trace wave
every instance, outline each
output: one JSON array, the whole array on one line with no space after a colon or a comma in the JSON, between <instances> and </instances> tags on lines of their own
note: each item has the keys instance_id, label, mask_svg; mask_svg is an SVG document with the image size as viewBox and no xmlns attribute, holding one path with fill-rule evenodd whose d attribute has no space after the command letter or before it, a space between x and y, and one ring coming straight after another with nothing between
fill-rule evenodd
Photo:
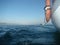
<instances>
[{"instance_id":1,"label":"wave","mask_svg":"<svg viewBox=\"0 0 60 45\"><path fill-rule=\"evenodd\" d=\"M57 31L52 29L56 29L54 27L53 28L51 26L45 26L45 27L40 26L39 28L38 26L0 26L0 45L37 45L38 44L38 45L46 45L47 44L50 45L50 44L55 44L55 32ZM48 31L48 30L50 30ZM53 31L52 31L53 30Z\"/></svg>"}]
</instances>

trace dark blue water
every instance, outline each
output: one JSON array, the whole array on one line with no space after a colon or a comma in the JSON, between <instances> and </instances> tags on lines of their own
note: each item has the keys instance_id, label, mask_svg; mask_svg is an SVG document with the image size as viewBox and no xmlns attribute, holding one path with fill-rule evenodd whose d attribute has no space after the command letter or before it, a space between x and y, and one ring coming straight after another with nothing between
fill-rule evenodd
<instances>
[{"instance_id":1,"label":"dark blue water","mask_svg":"<svg viewBox=\"0 0 60 45\"><path fill-rule=\"evenodd\" d=\"M28 26L20 25L0 25L0 45L58 45L59 43L59 33L58 32L53 25L44 25L46 26L38 25L26 25Z\"/></svg>"}]
</instances>

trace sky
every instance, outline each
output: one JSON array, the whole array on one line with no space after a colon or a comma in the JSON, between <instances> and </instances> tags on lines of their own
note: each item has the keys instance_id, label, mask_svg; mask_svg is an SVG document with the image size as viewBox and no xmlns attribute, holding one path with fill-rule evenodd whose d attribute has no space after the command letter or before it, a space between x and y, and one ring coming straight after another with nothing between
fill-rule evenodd
<instances>
[{"instance_id":1,"label":"sky","mask_svg":"<svg viewBox=\"0 0 60 45\"><path fill-rule=\"evenodd\" d=\"M37 24L44 23L45 15L44 8L45 4L45 0L0 0L0 23L6 23L17 24L21 24L26 25L29 24L27 25L32 24Z\"/></svg>"}]
</instances>

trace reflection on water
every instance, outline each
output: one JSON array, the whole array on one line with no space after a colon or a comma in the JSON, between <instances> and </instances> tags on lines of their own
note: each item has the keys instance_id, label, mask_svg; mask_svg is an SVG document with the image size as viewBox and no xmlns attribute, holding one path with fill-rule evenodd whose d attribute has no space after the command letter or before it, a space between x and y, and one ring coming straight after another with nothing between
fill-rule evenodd
<instances>
[{"instance_id":1,"label":"reflection on water","mask_svg":"<svg viewBox=\"0 0 60 45\"><path fill-rule=\"evenodd\" d=\"M46 26L39 25L34 25L36 26L32 25L28 26L19 25L21 26L17 25L0 25L0 45L58 45L60 41L59 42L60 38L60 35L53 25L44 25Z\"/></svg>"}]
</instances>

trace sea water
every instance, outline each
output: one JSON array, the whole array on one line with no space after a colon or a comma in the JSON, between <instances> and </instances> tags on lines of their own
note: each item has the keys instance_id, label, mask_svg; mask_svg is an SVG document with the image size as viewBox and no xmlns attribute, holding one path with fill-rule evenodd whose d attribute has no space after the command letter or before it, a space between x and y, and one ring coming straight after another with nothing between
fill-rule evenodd
<instances>
[{"instance_id":1,"label":"sea water","mask_svg":"<svg viewBox=\"0 0 60 45\"><path fill-rule=\"evenodd\" d=\"M55 33L57 32L56 28L52 25L43 25L45 26L39 25L0 25L0 45L54 45L58 43L56 42L59 42L57 38L59 36L56 37L57 34Z\"/></svg>"}]
</instances>

